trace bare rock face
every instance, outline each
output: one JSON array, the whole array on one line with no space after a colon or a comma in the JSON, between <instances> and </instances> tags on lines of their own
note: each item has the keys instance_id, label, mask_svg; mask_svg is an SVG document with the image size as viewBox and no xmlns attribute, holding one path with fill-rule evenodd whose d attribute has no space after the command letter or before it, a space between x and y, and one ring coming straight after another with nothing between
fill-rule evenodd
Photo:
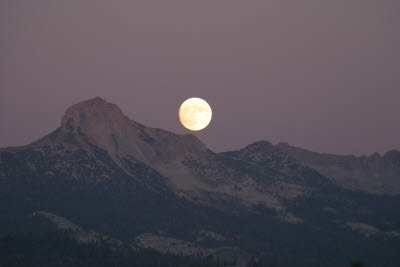
<instances>
[{"instance_id":1,"label":"bare rock face","mask_svg":"<svg viewBox=\"0 0 400 267\"><path fill-rule=\"evenodd\" d=\"M84 137L93 144L109 152L110 155L127 156L131 156L145 163L157 164L168 163L175 160L180 159L187 153L197 153L206 151L206 147L195 137L191 135L178 135L164 130L146 127L126 117L117 106L98 97L90 100L81 102L72 106L68 109L63 117L62 122L61 133L72 133L77 136Z\"/></svg>"}]
</instances>

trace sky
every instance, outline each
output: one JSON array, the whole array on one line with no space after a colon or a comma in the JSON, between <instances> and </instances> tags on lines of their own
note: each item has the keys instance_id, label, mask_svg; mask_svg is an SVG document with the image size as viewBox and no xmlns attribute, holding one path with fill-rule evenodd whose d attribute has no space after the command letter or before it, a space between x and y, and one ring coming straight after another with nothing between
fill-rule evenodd
<instances>
[{"instance_id":1,"label":"sky","mask_svg":"<svg viewBox=\"0 0 400 267\"><path fill-rule=\"evenodd\" d=\"M118 105L128 117L147 126L165 129L180 134L192 133L197 136L212 150L217 152L238 149L258 140L267 140L273 143L284 142L318 152L364 155L400 148L400 4L399 0L334 0L249 1L227 0L210 1L140 0L135 1L81 0L58 1L50 0L14 0L0 2L0 147L24 145L37 140L60 126L61 118L67 108L77 102L99 96ZM179 123L178 114L180 104L189 97L199 97L205 99L213 109L213 118L209 126L200 132L190 132Z\"/></svg>"}]
</instances>

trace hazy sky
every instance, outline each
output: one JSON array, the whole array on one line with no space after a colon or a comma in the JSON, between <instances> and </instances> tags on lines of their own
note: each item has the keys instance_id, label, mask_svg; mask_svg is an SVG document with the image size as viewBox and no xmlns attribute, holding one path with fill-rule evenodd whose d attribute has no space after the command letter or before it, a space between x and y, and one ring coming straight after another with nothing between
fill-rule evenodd
<instances>
[{"instance_id":1,"label":"hazy sky","mask_svg":"<svg viewBox=\"0 0 400 267\"><path fill-rule=\"evenodd\" d=\"M81 0L71 1L10 0L0 2L0 147L27 144L58 128L62 116L68 106L79 101L99 96L119 105L125 114L143 124L183 134L188 132L178 121L179 104L189 97L202 97L210 103L214 116L209 127L195 134L214 151L237 149L262 138L274 143L285 142L316 151L346 154L368 154L400 148L400 0L361 0L265 1L208 0L195 1L151 0L137 1Z\"/></svg>"}]
</instances>

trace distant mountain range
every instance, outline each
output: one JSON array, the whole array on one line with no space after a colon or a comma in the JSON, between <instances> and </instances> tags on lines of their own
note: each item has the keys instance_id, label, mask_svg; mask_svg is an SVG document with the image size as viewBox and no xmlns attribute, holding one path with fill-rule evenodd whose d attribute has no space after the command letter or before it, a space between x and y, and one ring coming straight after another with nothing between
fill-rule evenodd
<instances>
[{"instance_id":1,"label":"distant mountain range","mask_svg":"<svg viewBox=\"0 0 400 267\"><path fill-rule=\"evenodd\" d=\"M126 246L133 251L144 248L154 249L162 254L169 253L197 258L207 258L236 265L270 263L279 266L346 266L351 259L361 259L371 266L400 266L400 151L391 151L381 156L377 154L368 157L344 156L316 153L285 144L273 145L266 141L255 142L238 151L214 153L193 135L179 135L160 129L146 127L126 117L117 106L98 97L71 106L63 116L61 127L39 140L27 146L2 148L0 152L0 188L1 236L23 233L27 221L40 217L46 222L29 230L42 229L44 224L50 224L60 231L66 231L79 243L95 242L111 249Z\"/></svg>"}]
</instances>

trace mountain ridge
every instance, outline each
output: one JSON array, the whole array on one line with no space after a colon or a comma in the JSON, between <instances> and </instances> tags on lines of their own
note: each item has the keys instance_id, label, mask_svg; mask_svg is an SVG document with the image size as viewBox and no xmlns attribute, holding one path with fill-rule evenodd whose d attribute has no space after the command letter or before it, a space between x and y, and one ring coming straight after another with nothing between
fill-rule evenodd
<instances>
[{"instance_id":1,"label":"mountain ridge","mask_svg":"<svg viewBox=\"0 0 400 267\"><path fill-rule=\"evenodd\" d=\"M62 117L60 129L26 146L35 145L57 138L66 138L72 135L88 148L82 138L87 138L89 142L109 152L114 161L123 167L115 156L130 156L144 163L152 165L158 170L168 175L170 168L165 166L177 161L181 161L186 154L211 153L223 155L229 154L229 151L217 153L213 152L202 143L198 138L191 134L181 135L160 129L147 127L125 116L117 105L107 102L104 98L97 97L80 102L69 107ZM287 143L280 143L274 145L264 139L252 143L238 151L247 150L252 147L262 145L264 150L279 152L284 156L313 169L328 177L333 182L350 189L364 191L377 194L389 194L393 195L400 194L400 167L400 150L390 150L382 156L377 152L369 156L340 155L314 152L305 149L292 146ZM0 148L3 150L13 150L25 147L24 146ZM386 171L385 163L394 171ZM370 164L381 165L374 168ZM385 173L378 169L385 169ZM351 170L349 164L353 165Z\"/></svg>"},{"instance_id":2,"label":"mountain ridge","mask_svg":"<svg viewBox=\"0 0 400 267\"><path fill-rule=\"evenodd\" d=\"M146 127L126 117L117 106L97 97L71 106L63 116L61 126L50 134L27 146L0 149L0 221L0 225L7 225L7 215L22 216L42 211L70 220L85 229L129 243L136 238L146 238L146 246L165 250L169 243L189 244L213 251L228 247L237 247L237 255L247 254L280 262L289 266L300 262L309 267L313 257L322 261L339 259L361 251L374 251L374 244L369 238L379 241L389 254L398 245L400 233L400 218L397 213L400 197L395 186L388 192L348 186L338 172L332 173L330 166L343 171L352 170L344 178L356 181L363 178L352 174L361 169L366 173L381 170L380 175L390 174L389 178L397 178L398 152L392 152L382 157L361 158L335 155L327 156L282 144L274 145L266 141L255 142L237 151L215 153L206 147L198 138L191 135L179 135L160 129ZM335 242L349 242L348 250L324 251L324 246L333 247ZM218 240L198 237L206 232L218 236ZM378 258L368 254L370 261L377 262ZM285 251L291 255L286 263ZM394 254L387 257L395 262Z\"/></svg>"}]
</instances>

